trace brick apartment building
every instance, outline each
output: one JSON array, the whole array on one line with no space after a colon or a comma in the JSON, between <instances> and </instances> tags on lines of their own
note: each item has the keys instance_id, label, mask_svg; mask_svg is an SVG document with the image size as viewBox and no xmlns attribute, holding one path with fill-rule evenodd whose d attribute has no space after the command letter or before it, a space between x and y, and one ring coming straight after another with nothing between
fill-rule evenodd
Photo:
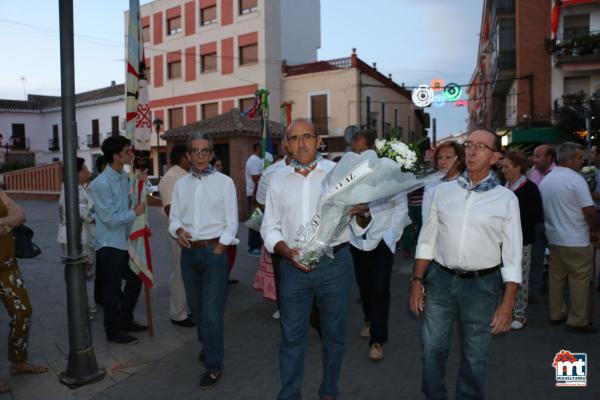
<instances>
[{"instance_id":1,"label":"brick apartment building","mask_svg":"<svg viewBox=\"0 0 600 400\"><path fill-rule=\"evenodd\" d=\"M551 75L551 58L546 45L551 33L551 11L552 5L550 0L485 0L483 6L480 39L476 66L471 79L469 90L469 129L480 126L494 130L503 137L503 144L522 142L543 142L556 140L558 133L552 126Z\"/></svg>"}]
</instances>

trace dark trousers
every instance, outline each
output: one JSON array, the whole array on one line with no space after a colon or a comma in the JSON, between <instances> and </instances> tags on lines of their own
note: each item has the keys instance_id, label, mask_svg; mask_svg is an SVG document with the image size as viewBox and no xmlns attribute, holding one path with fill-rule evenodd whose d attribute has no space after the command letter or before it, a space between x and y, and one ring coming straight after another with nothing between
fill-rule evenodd
<instances>
[{"instance_id":1,"label":"dark trousers","mask_svg":"<svg viewBox=\"0 0 600 400\"><path fill-rule=\"evenodd\" d=\"M370 333L371 333L369 345L376 343L382 344L387 342L388 336L388 325L390 302L390 283L391 271L393 263L393 254L382 239L376 248L370 251L362 251L350 245L350 248L353 259L354 268L356 280L359 288L363 309L365 322L371 322Z\"/></svg>"},{"instance_id":2,"label":"dark trousers","mask_svg":"<svg viewBox=\"0 0 600 400\"><path fill-rule=\"evenodd\" d=\"M102 282L103 278L102 271L102 267L99 259L96 257L95 267L94 290L94 302L98 305L102 305Z\"/></svg>"},{"instance_id":3,"label":"dark trousers","mask_svg":"<svg viewBox=\"0 0 600 400\"><path fill-rule=\"evenodd\" d=\"M546 239L544 223L543 222L535 224L535 237L531 254L530 274L529 293L529 298L535 301L540 301L544 286L544 264L545 250L548 244Z\"/></svg>"},{"instance_id":4,"label":"dark trousers","mask_svg":"<svg viewBox=\"0 0 600 400\"><path fill-rule=\"evenodd\" d=\"M103 247L96 252L97 261L102 267L102 296L104 312L104 324L107 337L118 334L124 328L131 324L133 320L133 314L140 292L142 283L138 276L129 268L129 256L127 251L109 247ZM125 285L122 290L122 282L125 281Z\"/></svg>"},{"instance_id":5,"label":"dark trousers","mask_svg":"<svg viewBox=\"0 0 600 400\"><path fill-rule=\"evenodd\" d=\"M260 250L263 244L263 241L260 233L252 229L249 229L248 240L248 251L256 250ZM250 215L253 210L253 196L247 196L248 208L248 214Z\"/></svg>"}]
</instances>

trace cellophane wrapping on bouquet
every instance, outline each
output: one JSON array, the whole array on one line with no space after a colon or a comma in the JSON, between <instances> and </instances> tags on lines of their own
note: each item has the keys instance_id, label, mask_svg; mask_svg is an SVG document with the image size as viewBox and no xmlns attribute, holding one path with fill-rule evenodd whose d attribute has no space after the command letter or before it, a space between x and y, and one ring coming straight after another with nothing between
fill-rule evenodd
<instances>
[{"instance_id":1,"label":"cellophane wrapping on bouquet","mask_svg":"<svg viewBox=\"0 0 600 400\"><path fill-rule=\"evenodd\" d=\"M333 256L331 246L348 225L352 217L349 212L353 205L367 203L391 196L401 192L408 193L424 186L430 181L439 179L438 175L418 178L411 172L402 172L399 164L388 158L379 158L374 151L368 150L360 154L349 152L344 155L333 170L326 177L322 183L320 199L315 213L309 222L300 228L296 240L295 247L299 249L299 253L295 260L312 270L316 268L320 259L325 255Z\"/></svg>"}]
</instances>

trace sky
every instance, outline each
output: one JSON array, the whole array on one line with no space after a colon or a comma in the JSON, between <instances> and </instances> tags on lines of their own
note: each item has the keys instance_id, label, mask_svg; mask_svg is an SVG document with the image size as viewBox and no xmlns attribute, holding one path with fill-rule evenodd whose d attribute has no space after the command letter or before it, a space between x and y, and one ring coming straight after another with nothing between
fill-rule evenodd
<instances>
[{"instance_id":1,"label":"sky","mask_svg":"<svg viewBox=\"0 0 600 400\"><path fill-rule=\"evenodd\" d=\"M483 0L341 0L321 0L321 48L318 52L319 59L330 59L350 56L352 48L357 48L358 57L369 64L376 62L378 70L385 74L391 73L395 82L409 86L428 84L434 79L461 84L468 83L476 63ZM0 0L0 34L3 39L0 46L4 59L0 67L0 99L25 99L27 94L60 95L60 58L58 0ZM76 93L110 85L111 81L124 82L124 11L128 8L129 0L106 0L102 1L74 0L75 62ZM432 118L437 118L438 139L467 129L467 108L447 105L442 108L426 108ZM150 2L142 0L141 5Z\"/></svg>"}]
</instances>

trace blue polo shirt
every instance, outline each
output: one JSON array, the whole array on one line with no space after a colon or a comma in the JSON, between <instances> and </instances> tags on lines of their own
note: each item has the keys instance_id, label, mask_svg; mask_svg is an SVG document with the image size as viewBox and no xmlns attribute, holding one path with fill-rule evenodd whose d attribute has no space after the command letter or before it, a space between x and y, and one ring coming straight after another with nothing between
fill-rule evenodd
<instances>
[{"instance_id":1,"label":"blue polo shirt","mask_svg":"<svg viewBox=\"0 0 600 400\"><path fill-rule=\"evenodd\" d=\"M107 166L105 170L90 184L90 191L94 204L96 226L95 249L98 250L103 247L111 247L123 250L128 250L128 242L129 224L135 220L136 216L135 212L130 209L130 204L129 193L130 187L128 175L123 172L118 172Z\"/></svg>"}]
</instances>

